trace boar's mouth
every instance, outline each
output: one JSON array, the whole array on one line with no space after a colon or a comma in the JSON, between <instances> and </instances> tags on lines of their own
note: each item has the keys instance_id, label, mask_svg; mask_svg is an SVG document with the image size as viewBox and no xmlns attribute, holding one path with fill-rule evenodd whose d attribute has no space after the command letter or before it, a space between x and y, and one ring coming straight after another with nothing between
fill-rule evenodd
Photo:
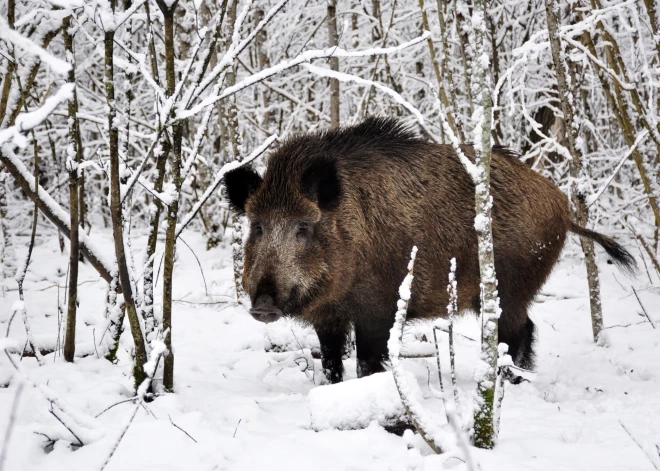
<instances>
[{"instance_id":1,"label":"boar's mouth","mask_svg":"<svg viewBox=\"0 0 660 471\"><path fill-rule=\"evenodd\" d=\"M260 295L255 301L252 308L250 309L250 313L255 320L265 323L269 323L277 321L283 314L282 310L274 304L273 296L268 295Z\"/></svg>"}]
</instances>

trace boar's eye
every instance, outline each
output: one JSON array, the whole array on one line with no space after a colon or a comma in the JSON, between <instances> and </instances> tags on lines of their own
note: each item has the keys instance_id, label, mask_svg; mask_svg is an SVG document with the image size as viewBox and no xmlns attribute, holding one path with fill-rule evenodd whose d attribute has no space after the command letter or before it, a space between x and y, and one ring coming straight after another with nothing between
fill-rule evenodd
<instances>
[{"instance_id":1,"label":"boar's eye","mask_svg":"<svg viewBox=\"0 0 660 471\"><path fill-rule=\"evenodd\" d=\"M258 237L262 235L263 233L263 228L261 223L254 223L252 229L255 236Z\"/></svg>"},{"instance_id":2,"label":"boar's eye","mask_svg":"<svg viewBox=\"0 0 660 471\"><path fill-rule=\"evenodd\" d=\"M302 242L308 239L310 233L310 229L308 224L306 223L299 223L296 230L296 238L300 241Z\"/></svg>"}]
</instances>

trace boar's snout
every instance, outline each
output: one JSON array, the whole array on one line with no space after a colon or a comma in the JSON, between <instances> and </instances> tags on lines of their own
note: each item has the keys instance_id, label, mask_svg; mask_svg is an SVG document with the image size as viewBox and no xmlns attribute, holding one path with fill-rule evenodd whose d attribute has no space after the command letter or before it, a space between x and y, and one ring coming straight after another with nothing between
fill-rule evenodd
<instances>
[{"instance_id":1,"label":"boar's snout","mask_svg":"<svg viewBox=\"0 0 660 471\"><path fill-rule=\"evenodd\" d=\"M266 323L276 322L283 314L281 309L274 305L273 297L269 295L262 295L257 298L249 312L255 320Z\"/></svg>"}]
</instances>

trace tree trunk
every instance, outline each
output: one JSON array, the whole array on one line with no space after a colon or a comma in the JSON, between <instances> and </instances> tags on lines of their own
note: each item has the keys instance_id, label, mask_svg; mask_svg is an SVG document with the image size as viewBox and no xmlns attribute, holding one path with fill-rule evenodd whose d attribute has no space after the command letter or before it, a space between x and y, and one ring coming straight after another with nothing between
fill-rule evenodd
<instances>
[{"instance_id":1,"label":"tree trunk","mask_svg":"<svg viewBox=\"0 0 660 471\"><path fill-rule=\"evenodd\" d=\"M159 198L155 197L152 205L149 210L149 230L146 251L144 260L143 291L143 299L141 307L141 315L145 323L145 338L148 348L152 340L154 340L153 335L156 330L156 323L153 310L154 304L154 268L155 262L154 258L156 250L159 224L163 207L163 203ZM165 139L161 140L162 151L156 155L156 178L154 184L154 190L157 194L162 192L165 174L165 169L166 163L169 153L169 145Z\"/></svg>"},{"instance_id":2,"label":"tree trunk","mask_svg":"<svg viewBox=\"0 0 660 471\"><path fill-rule=\"evenodd\" d=\"M340 127L340 84L338 79L330 78L330 101L331 129L337 129ZM338 47L339 40L338 36L336 12L336 0L328 0L327 13L329 47ZM329 61L331 70L339 72L339 59L336 57L331 57Z\"/></svg>"},{"instance_id":3,"label":"tree trunk","mask_svg":"<svg viewBox=\"0 0 660 471\"><path fill-rule=\"evenodd\" d=\"M174 353L172 347L172 296L174 263L176 248L176 227L178 215L180 192L182 183L181 174L181 159L183 130L182 123L178 122L172 126L171 135L172 148L170 153L171 159L171 181L174 185L174 192L167 209L167 224L164 260L163 287L163 327L164 339L167 350L164 362L163 384L166 391L173 392L174 378ZM162 0L158 0L158 5L164 17L165 39L167 97L173 96L176 88L175 63L174 28L174 14L179 0L176 0L169 5ZM174 108L171 116L174 117Z\"/></svg>"},{"instance_id":4,"label":"tree trunk","mask_svg":"<svg viewBox=\"0 0 660 471\"><path fill-rule=\"evenodd\" d=\"M472 22L474 29L474 38L473 83L477 85L474 106L476 119L474 132L476 172L474 174L476 213L475 226L477 235L481 286L481 313L482 327L481 360L487 365L478 381L478 406L474 416L474 443L476 447L490 449L494 447L498 433L496 421L497 414L495 400L498 375L497 369L498 351L498 322L500 311L494 260L494 251L492 233L492 198L490 192L490 170L491 160L492 100L490 80L487 65L489 61L485 44L488 12L486 0L475 0L474 5Z\"/></svg>"},{"instance_id":5,"label":"tree trunk","mask_svg":"<svg viewBox=\"0 0 660 471\"><path fill-rule=\"evenodd\" d=\"M124 246L123 229L123 219L119 175L119 132L114 123L117 113L115 101L114 68L114 30L105 31L105 62L106 94L108 109L108 133L110 146L110 180L111 214L115 249L120 281L135 347L135 362L133 371L136 390L146 377L142 366L147 362L146 349L133 295Z\"/></svg>"},{"instance_id":6,"label":"tree trunk","mask_svg":"<svg viewBox=\"0 0 660 471\"><path fill-rule=\"evenodd\" d=\"M432 37L428 37L427 42L432 63L433 68L438 86L440 99L444 108L445 108L448 121L453 133L457 135L462 143L464 139L462 130L457 128L454 118L454 111L450 105L447 95L443 78L443 75L437 57ZM430 27L427 14L425 8L424 0L419 0L419 4L422 16L422 24L425 31L430 31ZM439 15L441 15L441 10L439 10ZM446 49L444 52L446 58Z\"/></svg>"},{"instance_id":7,"label":"tree trunk","mask_svg":"<svg viewBox=\"0 0 660 471\"><path fill-rule=\"evenodd\" d=\"M79 172L78 168L82 160L82 146L79 125L77 118L78 104L76 89L74 87L73 96L68 105L69 127L68 134L68 144L66 166L69 176L70 214L70 246L69 269L68 298L66 333L64 347L64 357L66 361L73 362L75 354L78 266L80 256L79 245ZM63 31L64 45L71 68L68 74L67 82L76 84L75 70L75 63L74 38L70 33L71 16L64 20Z\"/></svg>"},{"instance_id":8,"label":"tree trunk","mask_svg":"<svg viewBox=\"0 0 660 471\"><path fill-rule=\"evenodd\" d=\"M12 60L8 61L6 72L4 78L2 93L0 100L0 128L2 128L2 124L7 110L7 106L11 89L14 73L16 66L16 62L15 54L12 54ZM14 29L15 19L15 0L8 0L8 8L7 15L9 28ZM13 45L10 43L7 45L13 49Z\"/></svg>"},{"instance_id":9,"label":"tree trunk","mask_svg":"<svg viewBox=\"0 0 660 471\"><path fill-rule=\"evenodd\" d=\"M569 151L571 155L570 169L571 181L571 198L573 218L577 224L584 227L588 224L589 216L588 208L585 199L583 184L588 178L584 169L582 153L578 146L579 132L579 125L576 121L573 108L577 101L574 96L573 91L565 61L566 59L559 34L558 12L559 8L554 0L546 0L546 11L551 50L556 73L562 112L564 116L564 126L566 130ZM593 240L580 237L587 269L593 337L596 342L601 331L603 321L600 294L600 287Z\"/></svg>"}]
</instances>

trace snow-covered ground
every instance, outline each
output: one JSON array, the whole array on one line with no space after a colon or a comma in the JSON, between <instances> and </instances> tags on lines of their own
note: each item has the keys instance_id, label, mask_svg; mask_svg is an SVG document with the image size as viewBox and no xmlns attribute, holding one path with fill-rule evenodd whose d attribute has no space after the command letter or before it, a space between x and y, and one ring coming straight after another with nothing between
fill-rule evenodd
<instances>
[{"instance_id":1,"label":"snow-covered ground","mask_svg":"<svg viewBox=\"0 0 660 471\"><path fill-rule=\"evenodd\" d=\"M313 430L310 407L318 414L333 413L307 397L314 388L326 388L307 367L309 353L294 350L316 344L310 332L284 321L268 326L256 322L243 309L224 303L234 293L229 249L223 246L206 252L202 238L190 232L183 236L197 254L203 268L208 294L198 265L187 246L179 244L174 287L175 394L165 394L139 410L106 470L346 470L465 469L460 459L433 455L419 437L405 438L390 434L374 422L363 430ZM601 259L601 281L607 338L605 347L592 343L584 263L570 254L573 242L531 311L538 328L538 372L532 382L506 386L499 444L494 451L472 450L482 470L652 470L660 465L660 289L651 287L645 270L632 280ZM21 360L23 370L35 383L46 386L82 413L95 417L109 406L132 397L131 360L123 348L118 366L96 357L93 341L103 335L105 284L88 265L83 265L79 279L78 351L91 355L69 364L51 354L40 368L33 357ZM121 403L97 417L101 439L75 450L66 443L75 440L49 412L49 404L37 390L26 386L20 398L5 467L9 471L100 470L135 406L130 402ZM67 254L61 255L54 236L35 248L26 283L26 305L37 344L55 345L58 327L58 285L65 285ZM458 382L461 390L470 391L474 386L471 380L477 347L478 325L473 315L461 319L456 329L466 337L457 337ZM445 421L440 402L432 396L428 383L437 388L435 358L404 360L406 369L415 373L424 397L424 404L439 422ZM0 355L0 437L4 439L19 381L4 355ZM0 338L4 337L17 293L10 282L5 298L0 298ZM9 335L22 345L26 338L21 320L15 318ZM361 382L355 379L355 359L345 360L348 379L357 391ZM644 317L630 285L634 285L649 316L657 322L656 331ZM113 250L109 236L91 232L97 245ZM287 345L289 352L265 352L275 345ZM61 439L51 448L45 435ZM124 332L124 345L130 344L130 335ZM347 401L361 402L348 394ZM337 414L347 408L337 405ZM62 303L65 289L59 289Z\"/></svg>"}]
</instances>

